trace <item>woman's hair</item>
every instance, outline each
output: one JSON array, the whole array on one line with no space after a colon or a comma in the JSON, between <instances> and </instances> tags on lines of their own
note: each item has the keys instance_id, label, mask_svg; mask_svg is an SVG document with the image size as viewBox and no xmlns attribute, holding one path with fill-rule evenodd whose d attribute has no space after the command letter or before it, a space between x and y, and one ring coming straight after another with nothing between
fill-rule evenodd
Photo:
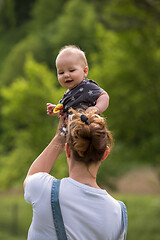
<instances>
[{"instance_id":1,"label":"woman's hair","mask_svg":"<svg viewBox=\"0 0 160 240\"><path fill-rule=\"evenodd\" d=\"M85 113L87 112L78 112L73 109L71 110L73 114L69 117L67 133L66 140L69 145L73 155L74 160L86 163L86 164L95 163L101 160L108 145L110 148L112 148L113 143L113 139L110 131L108 130L105 119L101 117L93 112ZM85 122L81 120L83 120L82 115L86 118Z\"/></svg>"}]
</instances>

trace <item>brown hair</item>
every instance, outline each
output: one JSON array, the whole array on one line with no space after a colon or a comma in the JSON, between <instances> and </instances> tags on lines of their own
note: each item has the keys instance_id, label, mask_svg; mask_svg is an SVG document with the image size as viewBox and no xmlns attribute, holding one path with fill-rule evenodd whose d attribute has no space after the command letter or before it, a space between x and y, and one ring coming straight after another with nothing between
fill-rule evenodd
<instances>
[{"instance_id":1,"label":"brown hair","mask_svg":"<svg viewBox=\"0 0 160 240\"><path fill-rule=\"evenodd\" d=\"M80 161L85 163L89 165L91 163L95 162L95 163L101 160L106 149L108 145L109 146L111 150L113 143L113 139L110 131L108 130L105 119L101 117L93 112L85 113L81 111L82 112L76 112L76 111L72 109L72 111L74 114L71 120L69 120L68 124L67 139L66 137L67 142L69 145L73 154L73 158L77 161ZM82 113L86 115L87 116L89 125L82 121L81 119L81 115Z\"/></svg>"}]
</instances>

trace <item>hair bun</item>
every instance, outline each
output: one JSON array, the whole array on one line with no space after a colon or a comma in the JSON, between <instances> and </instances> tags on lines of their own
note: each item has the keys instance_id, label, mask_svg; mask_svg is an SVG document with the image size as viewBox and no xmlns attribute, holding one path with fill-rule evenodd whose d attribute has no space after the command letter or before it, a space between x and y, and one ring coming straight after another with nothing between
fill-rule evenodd
<instances>
[{"instance_id":1,"label":"hair bun","mask_svg":"<svg viewBox=\"0 0 160 240\"><path fill-rule=\"evenodd\" d=\"M68 126L67 143L68 141L70 147L73 154L73 159L89 164L93 162L97 162L101 160L105 151L107 147L107 145L111 146L113 142L111 134L109 130L107 129L105 120L101 117L92 112L86 113L85 111L85 115L83 112L79 113L74 110L72 111L75 114L69 122Z\"/></svg>"}]
</instances>

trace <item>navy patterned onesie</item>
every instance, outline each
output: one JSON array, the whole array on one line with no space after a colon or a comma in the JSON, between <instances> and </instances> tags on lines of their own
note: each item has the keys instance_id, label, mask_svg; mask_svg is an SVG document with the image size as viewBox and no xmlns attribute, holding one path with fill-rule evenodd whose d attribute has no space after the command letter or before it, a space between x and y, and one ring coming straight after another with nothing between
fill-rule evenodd
<instances>
[{"instance_id":1,"label":"navy patterned onesie","mask_svg":"<svg viewBox=\"0 0 160 240\"><path fill-rule=\"evenodd\" d=\"M63 97L60 101L61 104L63 104L64 112L68 112L68 110L71 106L74 109L82 108L83 109L87 109L88 107L96 105L96 101L101 93L101 92L105 91L103 89L99 87L97 83L92 80L88 79L84 79L81 83L74 88L69 91L66 91Z\"/></svg>"},{"instance_id":2,"label":"navy patterned onesie","mask_svg":"<svg viewBox=\"0 0 160 240\"><path fill-rule=\"evenodd\" d=\"M74 109L87 109L88 107L96 105L96 100L97 100L99 96L104 90L98 86L98 85L95 81L88 79L84 79L81 83L74 88L69 91L68 90L64 93L63 98L58 102L62 104L63 104L63 113L68 113L68 109L71 107ZM66 128L65 130L67 124L64 123L61 129L62 132L65 132ZM66 119L65 122L67 122Z\"/></svg>"}]
</instances>

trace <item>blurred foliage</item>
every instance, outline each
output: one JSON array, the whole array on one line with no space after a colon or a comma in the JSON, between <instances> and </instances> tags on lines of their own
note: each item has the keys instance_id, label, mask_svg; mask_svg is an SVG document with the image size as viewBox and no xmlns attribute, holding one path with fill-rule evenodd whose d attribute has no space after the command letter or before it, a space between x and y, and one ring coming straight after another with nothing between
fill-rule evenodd
<instances>
[{"instance_id":1,"label":"blurred foliage","mask_svg":"<svg viewBox=\"0 0 160 240\"><path fill-rule=\"evenodd\" d=\"M37 0L34 5L31 11L32 18L31 21L31 28L35 30L42 30L42 27L46 28L46 25L52 22L53 23L62 12L64 7L65 3L69 2L65 0L54 1L48 0Z\"/></svg>"},{"instance_id":2,"label":"blurred foliage","mask_svg":"<svg viewBox=\"0 0 160 240\"><path fill-rule=\"evenodd\" d=\"M66 5L63 13L57 20L55 24L55 31L51 37L52 42L56 49L62 48L61 47L64 45L72 43L73 44L78 45L84 50L86 48L88 56L93 50L94 52L95 45L95 41L93 40L96 36L95 35L95 26L97 21L96 14L94 10L92 5L88 3L84 0L70 0ZM57 54L57 50L56 50L56 54Z\"/></svg>"},{"instance_id":3,"label":"blurred foliage","mask_svg":"<svg viewBox=\"0 0 160 240\"><path fill-rule=\"evenodd\" d=\"M0 120L0 187L8 187L22 180L27 172L30 165L51 139L55 132L57 124L57 119L46 116L46 102L57 103L65 91L59 86L56 75L55 62L56 55L61 47L67 44L74 44L80 46L86 53L90 68L89 77L99 83L110 95L110 105L108 109L103 115L108 118L108 124L113 133L115 140L115 147L112 152L110 160L104 162L100 170L99 181L105 184L108 180L107 176L118 176L135 164L150 164L160 166L160 153L159 149L160 135L160 31L160 2L155 0L148 1L128 0L93 0L36 0L32 1L8 0L0 0L0 7ZM59 157L54 174L58 177L63 177L68 173L64 153Z\"/></svg>"},{"instance_id":4,"label":"blurred foliage","mask_svg":"<svg viewBox=\"0 0 160 240\"><path fill-rule=\"evenodd\" d=\"M23 2L20 0L1 0L0 3L0 28L6 29L12 29L22 25L30 18L30 12L32 8L32 6L35 1L36 0L23 0Z\"/></svg>"},{"instance_id":5,"label":"blurred foliage","mask_svg":"<svg viewBox=\"0 0 160 240\"><path fill-rule=\"evenodd\" d=\"M40 35L30 35L23 40L16 44L16 45L10 52L4 63L2 72L1 77L2 75L2 80L6 86L10 84L14 81L16 77L25 75L24 74L24 66L25 62L26 54L31 52L34 56L37 61L42 62L46 62L47 64L47 56L49 55L50 49L48 51L49 45L45 37L39 34Z\"/></svg>"},{"instance_id":6,"label":"blurred foliage","mask_svg":"<svg viewBox=\"0 0 160 240\"><path fill-rule=\"evenodd\" d=\"M55 86L56 80L46 65L40 64L35 62L31 55L28 55L24 67L24 77L19 77L9 86L1 88L1 93L4 103L1 109L2 116L1 127L2 130L0 143L2 147L1 151L1 163L0 161L1 168L0 183L1 187L8 186L13 182L20 178L24 178L24 175L31 161L42 151L56 131L57 123L56 118L49 118L46 114L46 102L58 102L60 94L62 96L62 89L58 90Z\"/></svg>"}]
</instances>

